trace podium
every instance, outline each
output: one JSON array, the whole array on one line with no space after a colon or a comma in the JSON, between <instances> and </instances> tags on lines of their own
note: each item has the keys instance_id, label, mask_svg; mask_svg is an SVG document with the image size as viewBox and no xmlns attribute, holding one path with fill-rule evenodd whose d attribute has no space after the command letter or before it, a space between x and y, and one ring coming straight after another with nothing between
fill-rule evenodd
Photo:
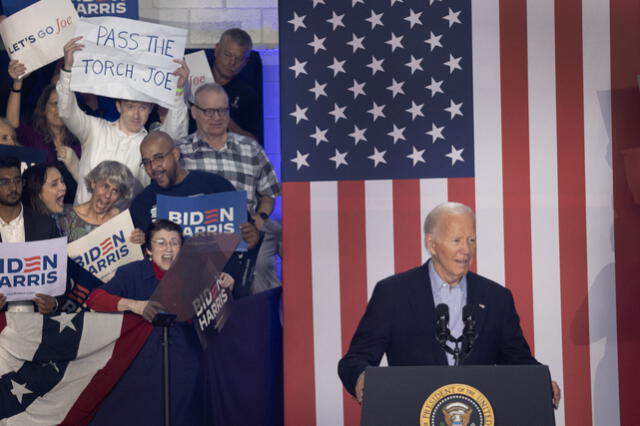
<instances>
[{"instance_id":1,"label":"podium","mask_svg":"<svg viewBox=\"0 0 640 426\"><path fill-rule=\"evenodd\" d=\"M364 399L361 426L378 426L398 425L443 426L447 425L474 426L540 426L555 425L550 378L548 367L540 365L520 365L516 366L459 366L371 367L366 370Z\"/></svg>"}]
</instances>

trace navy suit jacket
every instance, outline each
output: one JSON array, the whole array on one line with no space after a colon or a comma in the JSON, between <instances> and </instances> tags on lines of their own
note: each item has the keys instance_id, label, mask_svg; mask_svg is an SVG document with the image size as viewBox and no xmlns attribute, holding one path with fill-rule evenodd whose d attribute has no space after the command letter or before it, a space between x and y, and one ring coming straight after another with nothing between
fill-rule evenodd
<instances>
[{"instance_id":1,"label":"navy suit jacket","mask_svg":"<svg viewBox=\"0 0 640 426\"><path fill-rule=\"evenodd\" d=\"M446 355L436 339L436 323L434 302L428 270L428 262L420 267L386 278L377 284L366 310L352 339L348 352L339 362L338 371L345 388L353 394L358 376L369 366L377 366L385 352L389 366L447 365ZM511 292L498 284L479 275L469 272L467 276L467 304L475 307L478 336L471 352L464 361L465 365L525 364L537 364L522 333Z\"/></svg>"}]
</instances>

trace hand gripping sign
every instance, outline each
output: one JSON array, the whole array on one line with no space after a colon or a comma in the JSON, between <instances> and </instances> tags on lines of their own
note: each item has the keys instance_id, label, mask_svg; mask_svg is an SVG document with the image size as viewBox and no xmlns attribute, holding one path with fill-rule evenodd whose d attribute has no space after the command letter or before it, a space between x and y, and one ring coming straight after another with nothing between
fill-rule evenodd
<instances>
[{"instance_id":1,"label":"hand gripping sign","mask_svg":"<svg viewBox=\"0 0 640 426\"><path fill-rule=\"evenodd\" d=\"M63 56L63 46L73 37L76 25L79 20L78 15L70 0L42 0L10 16L0 23L0 33L6 49L11 59L20 60L26 67L27 74Z\"/></svg>"},{"instance_id":2,"label":"hand gripping sign","mask_svg":"<svg viewBox=\"0 0 640 426\"><path fill-rule=\"evenodd\" d=\"M172 74L179 66L174 60L183 58L187 34L187 30L140 21L114 17L98 17L79 20L75 36L84 36L80 42L85 46L82 50L75 53L71 82L71 89L75 91L96 94L121 99L126 99L156 103L170 109L174 104L178 77Z\"/></svg>"}]
</instances>

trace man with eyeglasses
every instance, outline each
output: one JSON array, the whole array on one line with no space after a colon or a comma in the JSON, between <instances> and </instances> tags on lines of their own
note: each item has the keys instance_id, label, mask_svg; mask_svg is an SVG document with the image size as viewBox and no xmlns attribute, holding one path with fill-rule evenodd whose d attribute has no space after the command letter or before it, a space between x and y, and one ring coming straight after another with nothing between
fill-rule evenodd
<instances>
[{"instance_id":1,"label":"man with eyeglasses","mask_svg":"<svg viewBox=\"0 0 640 426\"><path fill-rule=\"evenodd\" d=\"M229 130L229 100L223 88L214 82L199 86L194 97L195 104L191 107L191 113L197 124L197 131L178 142L185 168L189 170L202 170L222 175L233 184L236 190L246 191L248 209L259 231L263 231L265 235L257 260L252 292L257 293L280 285L275 266L275 256L279 252L281 229L280 223L268 219L274 207L276 197L280 195L280 185L272 165L261 147L255 140L240 135Z\"/></svg>"},{"instance_id":2,"label":"man with eyeglasses","mask_svg":"<svg viewBox=\"0 0 640 426\"><path fill-rule=\"evenodd\" d=\"M116 107L120 115L117 121L111 122L85 114L78 106L74 95L70 88L71 72L74 61L74 52L82 50L81 37L74 37L64 47L64 64L56 88L59 95L58 104L59 114L69 129L80 141L82 148L82 155L79 161L79 180L75 201L76 205L89 200L90 194L83 179L96 165L105 160L119 161L127 166L143 187L149 184L149 178L139 166L141 158L139 148L141 141L147 134L144 126L154 105L144 102L122 99L116 100ZM178 61L181 66L173 73L178 76L177 91L173 107L169 111L161 129L175 137L181 137L187 134L188 119L182 89L188 78L188 70L183 61Z\"/></svg>"},{"instance_id":3,"label":"man with eyeglasses","mask_svg":"<svg viewBox=\"0 0 640 426\"><path fill-rule=\"evenodd\" d=\"M14 157L0 157L0 242L25 242L56 238L60 236L55 223L53 219L22 205L21 201L23 182L20 170L20 162ZM57 307L57 300L50 296L39 294L33 301L38 307L40 312L47 313L54 311ZM19 311L33 311L33 305L31 301L24 302L11 302L8 309ZM4 307L6 300L5 296L0 291L0 308Z\"/></svg>"}]
</instances>

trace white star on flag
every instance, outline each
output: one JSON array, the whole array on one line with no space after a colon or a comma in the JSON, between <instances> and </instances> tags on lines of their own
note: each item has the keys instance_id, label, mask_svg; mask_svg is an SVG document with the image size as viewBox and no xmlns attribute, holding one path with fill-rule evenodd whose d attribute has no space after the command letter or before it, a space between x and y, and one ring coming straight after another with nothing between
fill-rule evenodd
<instances>
[{"instance_id":1,"label":"white star on flag","mask_svg":"<svg viewBox=\"0 0 640 426\"><path fill-rule=\"evenodd\" d=\"M463 112L462 114L461 109L463 103L461 102L457 104L452 100L450 100L450 105L449 107L444 109L445 111L449 112L451 117L450 118L452 119L457 115L463 116Z\"/></svg>"},{"instance_id":2,"label":"white star on flag","mask_svg":"<svg viewBox=\"0 0 640 426\"><path fill-rule=\"evenodd\" d=\"M296 124L303 120L308 120L306 113L308 109L308 107L304 108L300 108L298 104L295 105L296 109L294 112L290 113L290 115L296 118Z\"/></svg>"},{"instance_id":3,"label":"white star on flag","mask_svg":"<svg viewBox=\"0 0 640 426\"><path fill-rule=\"evenodd\" d=\"M290 161L296 164L297 168L297 170L301 170L299 169L304 166L309 167L309 165L307 161L309 154L301 154L299 150L296 150L297 154L295 158L291 159Z\"/></svg>"},{"instance_id":4,"label":"white star on flag","mask_svg":"<svg viewBox=\"0 0 640 426\"><path fill-rule=\"evenodd\" d=\"M364 36L362 37L358 37L354 34L352 34L352 40L346 43L349 45L351 45L353 50L352 53L354 53L359 49L365 50L365 48L363 44Z\"/></svg>"},{"instance_id":5,"label":"white star on flag","mask_svg":"<svg viewBox=\"0 0 640 426\"><path fill-rule=\"evenodd\" d=\"M406 156L413 161L413 165L414 167L420 162L425 163L425 161L423 157L423 155L425 151L424 149L418 151L414 145L412 148L412 153Z\"/></svg>"},{"instance_id":6,"label":"white star on flag","mask_svg":"<svg viewBox=\"0 0 640 426\"><path fill-rule=\"evenodd\" d=\"M384 13L376 14L372 9L371 12L371 16L364 20L371 23L371 30L373 30L377 25L381 26L385 26L384 25L381 20L381 19Z\"/></svg>"},{"instance_id":7,"label":"white star on flag","mask_svg":"<svg viewBox=\"0 0 640 426\"><path fill-rule=\"evenodd\" d=\"M442 35L434 35L434 33L430 31L430 35L429 39L425 40L425 44L426 43L430 45L430 51L433 51L435 47L439 47L441 48L443 47L441 43L440 42Z\"/></svg>"},{"instance_id":8,"label":"white star on flag","mask_svg":"<svg viewBox=\"0 0 640 426\"><path fill-rule=\"evenodd\" d=\"M354 131L348 135L353 138L354 138L354 144L357 145L360 141L364 141L367 142L367 140L365 136L364 135L367 129L365 128L361 129L356 125L354 125Z\"/></svg>"},{"instance_id":9,"label":"white star on flag","mask_svg":"<svg viewBox=\"0 0 640 426\"><path fill-rule=\"evenodd\" d=\"M411 9L410 10L410 14L409 16L404 18L404 20L408 21L410 25L410 29L412 29L414 25L422 25L420 18L422 14L422 12L416 13Z\"/></svg>"},{"instance_id":10,"label":"white star on flag","mask_svg":"<svg viewBox=\"0 0 640 426\"><path fill-rule=\"evenodd\" d=\"M382 105L378 106L375 101L374 101L371 109L367 111L368 113L372 114L374 123L379 117L387 118L383 111L385 105Z\"/></svg>"},{"instance_id":11,"label":"white star on flag","mask_svg":"<svg viewBox=\"0 0 640 426\"><path fill-rule=\"evenodd\" d=\"M402 40L404 36L396 36L392 31L391 35L391 39L387 40L385 43L390 45L392 53L393 52L394 52L396 48L405 48L402 44Z\"/></svg>"},{"instance_id":12,"label":"white star on flag","mask_svg":"<svg viewBox=\"0 0 640 426\"><path fill-rule=\"evenodd\" d=\"M333 57L333 64L327 67L333 70L333 76L335 77L338 73L343 72L341 73L346 73L343 67L346 61L347 60L338 61L336 57Z\"/></svg>"},{"instance_id":13,"label":"white star on flag","mask_svg":"<svg viewBox=\"0 0 640 426\"><path fill-rule=\"evenodd\" d=\"M317 126L315 126L315 132L309 136L315 140L316 147L317 146L322 142L328 142L328 138L327 140L326 135L328 129L322 130Z\"/></svg>"},{"instance_id":14,"label":"white star on flag","mask_svg":"<svg viewBox=\"0 0 640 426\"><path fill-rule=\"evenodd\" d=\"M51 319L57 321L59 324L59 334L67 328L69 328L73 330L73 331L77 331L74 324L73 325L72 320L75 318L76 314L61 314L54 317L51 317Z\"/></svg>"},{"instance_id":15,"label":"white star on flag","mask_svg":"<svg viewBox=\"0 0 640 426\"><path fill-rule=\"evenodd\" d=\"M314 54L315 54L320 50L326 50L325 45L324 47L324 42L326 39L326 37L320 38L318 38L315 33L314 36L313 34L314 40L306 44L314 48Z\"/></svg>"},{"instance_id":16,"label":"white star on flag","mask_svg":"<svg viewBox=\"0 0 640 426\"><path fill-rule=\"evenodd\" d=\"M352 0L352 6L353 8L356 4L360 3L365 5L364 0Z\"/></svg>"},{"instance_id":17,"label":"white star on flag","mask_svg":"<svg viewBox=\"0 0 640 426\"><path fill-rule=\"evenodd\" d=\"M314 8L319 4L325 4L325 1L323 0L313 0L313 8Z\"/></svg>"},{"instance_id":18,"label":"white star on flag","mask_svg":"<svg viewBox=\"0 0 640 426\"><path fill-rule=\"evenodd\" d=\"M460 65L460 61L462 57L455 58L450 53L449 58L449 60L445 62L444 61L444 65L448 66L450 74L452 74L454 70L462 70L462 68Z\"/></svg>"},{"instance_id":19,"label":"white star on flag","mask_svg":"<svg viewBox=\"0 0 640 426\"><path fill-rule=\"evenodd\" d=\"M409 67L411 70L411 74L413 75L415 71L419 70L423 71L423 69L421 65L423 58L418 59L411 55L411 61L405 64L405 66Z\"/></svg>"},{"instance_id":20,"label":"white star on flag","mask_svg":"<svg viewBox=\"0 0 640 426\"><path fill-rule=\"evenodd\" d=\"M451 152L450 153L445 155L447 157L451 158L452 162L452 167L458 161L464 162L464 160L461 155L464 150L464 148L457 150L452 144L451 148Z\"/></svg>"},{"instance_id":21,"label":"white star on flag","mask_svg":"<svg viewBox=\"0 0 640 426\"><path fill-rule=\"evenodd\" d=\"M332 157L330 157L330 160L335 162L335 166L337 170L341 165L349 166L346 160L347 152L341 153L336 149L335 151L335 155Z\"/></svg>"},{"instance_id":22,"label":"white star on flag","mask_svg":"<svg viewBox=\"0 0 640 426\"><path fill-rule=\"evenodd\" d=\"M424 117L424 115L422 111L424 104L416 104L412 99L411 103L411 107L405 111L409 113L410 113L412 117L412 121L413 121L419 116Z\"/></svg>"},{"instance_id":23,"label":"white star on flag","mask_svg":"<svg viewBox=\"0 0 640 426\"><path fill-rule=\"evenodd\" d=\"M432 99L434 97L436 93L444 93L441 87L443 83L443 80L439 81L434 80L432 76L431 78L431 83L425 87L427 89L431 91L431 95Z\"/></svg>"},{"instance_id":24,"label":"white star on flag","mask_svg":"<svg viewBox=\"0 0 640 426\"><path fill-rule=\"evenodd\" d=\"M316 101L320 96L327 96L325 89L327 85L326 83L324 84L319 84L316 79L315 81L314 79L314 87L308 90L313 93L314 93Z\"/></svg>"},{"instance_id":25,"label":"white star on flag","mask_svg":"<svg viewBox=\"0 0 640 426\"><path fill-rule=\"evenodd\" d=\"M344 113L345 109L346 111L346 107L347 106L343 107L338 106L338 104L334 103L334 109L328 113L334 117L334 123L339 121L337 120L342 119L347 119L346 115Z\"/></svg>"},{"instance_id":26,"label":"white star on flag","mask_svg":"<svg viewBox=\"0 0 640 426\"><path fill-rule=\"evenodd\" d=\"M305 26L304 21L306 15L299 16L294 11L294 15L293 19L289 20L288 23L292 24L294 27L294 32L295 32L300 28L306 28L306 24Z\"/></svg>"},{"instance_id":27,"label":"white star on flag","mask_svg":"<svg viewBox=\"0 0 640 426\"><path fill-rule=\"evenodd\" d=\"M426 132L426 134L430 135L432 138L432 143L435 143L439 138L444 140L445 139L442 132L445 127L446 126L439 127L434 123L432 123L432 127L431 130Z\"/></svg>"},{"instance_id":28,"label":"white star on flag","mask_svg":"<svg viewBox=\"0 0 640 426\"><path fill-rule=\"evenodd\" d=\"M406 140L404 136L404 132L406 128L407 127L398 128L394 122L393 126L393 130L390 132L386 134L394 139L393 140L394 145L399 140Z\"/></svg>"},{"instance_id":29,"label":"white star on flag","mask_svg":"<svg viewBox=\"0 0 640 426\"><path fill-rule=\"evenodd\" d=\"M346 27L343 23L344 14L340 15L337 15L333 10L332 13L332 18L325 21L332 24L334 32L338 27Z\"/></svg>"},{"instance_id":30,"label":"white star on flag","mask_svg":"<svg viewBox=\"0 0 640 426\"><path fill-rule=\"evenodd\" d=\"M449 28L451 28L454 23L461 24L461 22L459 18L460 11L454 13L450 7L448 10L448 15L444 16L443 19L447 20L449 24Z\"/></svg>"},{"instance_id":31,"label":"white star on flag","mask_svg":"<svg viewBox=\"0 0 640 426\"><path fill-rule=\"evenodd\" d=\"M385 89L392 91L392 98L395 98L397 94L405 94L405 93L402 88L404 84L404 82L397 82L394 77L393 79L392 77L392 84Z\"/></svg>"},{"instance_id":32,"label":"white star on flag","mask_svg":"<svg viewBox=\"0 0 640 426\"><path fill-rule=\"evenodd\" d=\"M376 167L381 163L387 164L385 163L387 163L385 159L384 158L385 153L386 155L386 151L379 151L374 146L374 153L370 156L368 158L374 161L374 167Z\"/></svg>"},{"instance_id":33,"label":"white star on flag","mask_svg":"<svg viewBox=\"0 0 640 426\"><path fill-rule=\"evenodd\" d=\"M364 87L366 83L358 83L356 79L353 79L353 85L347 89L353 93L353 98L355 99L360 95L366 95L365 90L364 92Z\"/></svg>"},{"instance_id":34,"label":"white star on flag","mask_svg":"<svg viewBox=\"0 0 640 426\"><path fill-rule=\"evenodd\" d=\"M403 3L403 0L390 0L390 6L393 6L396 2L399 3Z\"/></svg>"},{"instance_id":35,"label":"white star on flag","mask_svg":"<svg viewBox=\"0 0 640 426\"><path fill-rule=\"evenodd\" d=\"M22 400L24 395L27 394L34 393L26 387L26 382L24 385L18 383L12 379L10 380L11 382L12 388L10 392L14 395L20 404L22 404Z\"/></svg>"},{"instance_id":36,"label":"white star on flag","mask_svg":"<svg viewBox=\"0 0 640 426\"><path fill-rule=\"evenodd\" d=\"M294 71L295 73L295 78L296 78L301 74L307 74L306 69L305 71L305 66L307 63L307 61L301 62L296 58L294 58L295 63L293 66L289 67L289 69Z\"/></svg>"},{"instance_id":37,"label":"white star on flag","mask_svg":"<svg viewBox=\"0 0 640 426\"><path fill-rule=\"evenodd\" d=\"M384 72L384 70L382 66L383 61L384 63L384 59L379 60L374 56L372 56L372 59L370 63L365 66L370 67L372 71L372 75L374 75L379 71Z\"/></svg>"}]
</instances>

